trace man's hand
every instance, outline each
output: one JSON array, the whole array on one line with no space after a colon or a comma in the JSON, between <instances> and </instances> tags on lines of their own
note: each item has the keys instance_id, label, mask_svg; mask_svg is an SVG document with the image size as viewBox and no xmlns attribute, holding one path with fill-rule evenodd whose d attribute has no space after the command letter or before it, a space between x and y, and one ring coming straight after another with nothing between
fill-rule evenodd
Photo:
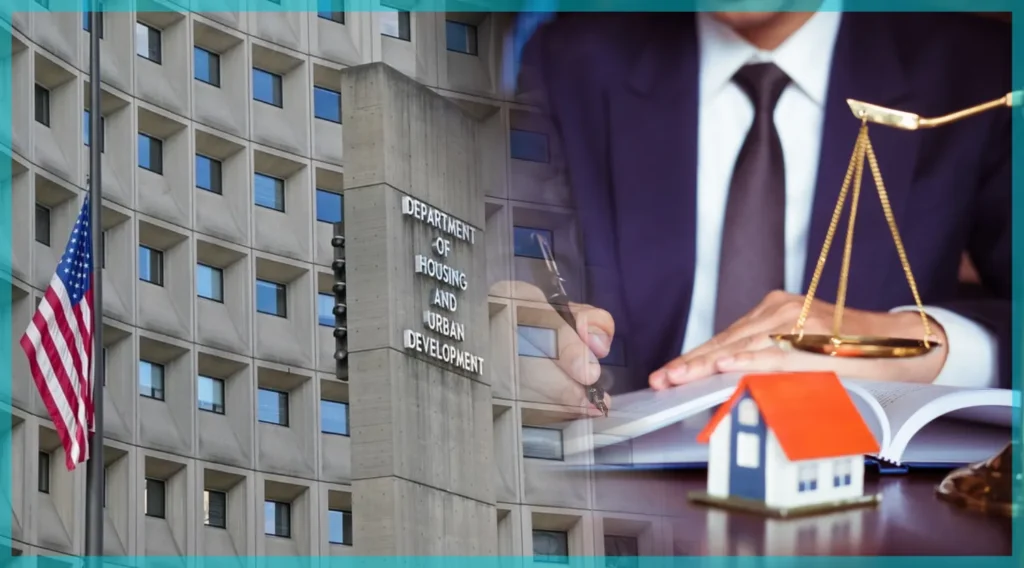
<instances>
[{"instance_id":1,"label":"man's hand","mask_svg":"<svg viewBox=\"0 0 1024 568\"><path fill-rule=\"evenodd\" d=\"M598 360L607 356L615 333L613 317L607 311L584 304L571 304L567 307L575 317L576 329L571 328L559 315L558 340L558 357L552 361L561 373L552 373L559 376L530 381L532 390L539 392L544 400L563 405L582 409L588 416L602 416L601 412L587 399L585 386L595 383L601 375L601 367ZM514 282L515 297L540 302L548 302L537 286L522 282ZM606 394L604 404L611 409L611 398Z\"/></svg>"},{"instance_id":2,"label":"man's hand","mask_svg":"<svg viewBox=\"0 0 1024 568\"><path fill-rule=\"evenodd\" d=\"M695 381L718 373L833 370L839 374L867 379L930 382L937 376L945 361L947 350L945 332L933 319L929 323L933 335L928 339L941 345L927 355L905 359L866 359L831 357L780 348L770 339L769 335L791 333L799 317L805 297L778 291L771 293L749 313L704 344L670 362L649 376L651 388L660 389ZM914 339L923 337L923 328L919 312L879 313L846 308L843 313L841 334L848 335L893 337ZM814 299L804 326L804 334L832 334L834 305Z\"/></svg>"}]
</instances>

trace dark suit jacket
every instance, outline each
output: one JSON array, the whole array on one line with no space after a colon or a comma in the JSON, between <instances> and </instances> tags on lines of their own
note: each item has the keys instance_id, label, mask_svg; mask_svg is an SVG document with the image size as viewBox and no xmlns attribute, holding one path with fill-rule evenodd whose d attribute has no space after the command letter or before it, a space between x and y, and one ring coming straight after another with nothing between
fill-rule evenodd
<instances>
[{"instance_id":1,"label":"dark suit jacket","mask_svg":"<svg viewBox=\"0 0 1024 568\"><path fill-rule=\"evenodd\" d=\"M585 275L586 301L610 311L616 320L617 341L624 342L628 368L610 389L613 393L645 388L648 374L681 352L694 279L698 62L695 14L593 14L564 14L539 30L525 46L519 93L540 106L559 147L577 218L585 266L572 272ZM910 132L875 126L870 133L896 219L924 304L949 308L986 326L998 336L1001 382L1010 385L1011 203L1011 112L998 110L934 130ZM1009 24L973 16L953 14L847 13L843 17L832 64L804 287L812 276L860 124L846 104L847 97L933 117L1003 96L1011 90L1011 40ZM847 306L880 312L914 303L870 175L866 172L858 214ZM989 294L983 298L962 298L958 292L958 271L963 250L970 255ZM827 264L816 296L833 303L837 287L842 240L837 241Z\"/></svg>"}]
</instances>

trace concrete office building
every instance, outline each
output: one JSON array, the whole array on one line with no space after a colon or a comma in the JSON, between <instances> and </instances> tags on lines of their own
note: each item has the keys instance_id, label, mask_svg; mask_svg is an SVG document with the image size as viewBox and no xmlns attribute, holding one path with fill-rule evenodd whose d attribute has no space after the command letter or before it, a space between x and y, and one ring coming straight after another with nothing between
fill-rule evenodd
<instances>
[{"instance_id":1,"label":"concrete office building","mask_svg":"<svg viewBox=\"0 0 1024 568\"><path fill-rule=\"evenodd\" d=\"M194 13L170 11L155 13L107 13L103 19L104 352L105 362L106 553L110 555L323 555L417 553L439 549L401 541L421 528L391 524L388 538L361 550L356 533L374 542L380 523L360 528L360 505L376 497L358 495L353 471L374 469L353 463L349 413L360 405L346 377L336 377L334 360L331 223L346 221L351 244L359 221L343 218L342 191L349 191L340 94L343 68L383 62L441 97L475 119L482 243L488 294L485 382L489 387L488 433L486 489L477 488L490 537L451 551L476 554L543 555L670 554L701 537L688 532L668 515L686 496L596 489L594 479L551 471L567 454L561 431L545 428L571 414L546 400L539 386L554 369L557 315L509 281L530 281L540 260L529 235L541 230L563 259L576 254L575 237L550 230L572 216L560 181L551 175L558 149L534 126L527 103L499 91L501 31L508 23L506 15L422 13ZM84 551L85 467L68 474L60 445L16 344L56 266L81 203L88 175L89 31L82 14L48 12L44 2L38 11L10 15L12 92L12 247L13 430L6 443L13 457L13 535L2 535L17 555L76 555ZM408 518L418 522L433 513L410 506ZM370 269L351 260L348 275ZM406 510L393 502L378 507Z\"/></svg>"}]
</instances>

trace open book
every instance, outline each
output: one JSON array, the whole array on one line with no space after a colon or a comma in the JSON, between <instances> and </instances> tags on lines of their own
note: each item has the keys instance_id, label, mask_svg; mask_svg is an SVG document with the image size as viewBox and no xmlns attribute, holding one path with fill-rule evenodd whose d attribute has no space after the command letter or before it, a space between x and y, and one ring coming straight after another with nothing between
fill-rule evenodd
<instances>
[{"instance_id":1,"label":"open book","mask_svg":"<svg viewBox=\"0 0 1024 568\"><path fill-rule=\"evenodd\" d=\"M894 383L844 379L843 383L880 445L878 460L895 465L948 467L986 459L999 452L1010 441L1015 391L1003 389L967 389L926 384ZM610 416L593 419L589 443L572 444L578 448L594 449L594 462L599 465L706 465L707 446L696 441L697 435L707 422L713 410L729 399L743 375L730 373L659 392L646 390L614 397Z\"/></svg>"}]
</instances>

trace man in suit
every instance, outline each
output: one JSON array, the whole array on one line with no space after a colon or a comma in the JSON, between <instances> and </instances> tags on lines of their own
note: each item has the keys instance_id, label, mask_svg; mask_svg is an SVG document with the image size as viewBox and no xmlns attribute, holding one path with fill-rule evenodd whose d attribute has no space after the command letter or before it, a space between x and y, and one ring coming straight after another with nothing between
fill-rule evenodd
<instances>
[{"instance_id":1,"label":"man in suit","mask_svg":"<svg viewBox=\"0 0 1024 568\"><path fill-rule=\"evenodd\" d=\"M977 387L1009 386L1011 189L1010 112L996 111L933 130L908 132L875 125L870 136L937 348L926 356L897 360L843 359L780 350L768 336L793 330L848 166L860 124L846 104L849 98L928 116L942 115L999 97L1011 90L1010 33L1008 24L966 14L818 13L563 14L537 31L525 48L519 91L540 107L568 182L580 234L584 267L587 304L574 304L578 334L562 334L560 363L573 382L552 388L567 405L583 400L583 388L601 373L598 361L615 341L624 348L628 371L618 373L611 394L681 384L720 372L831 369L843 375ZM871 178L867 170L858 211L843 334L922 338L924 330ZM804 329L806 333L830 333L846 215ZM958 293L958 273L965 250L990 296L965 300Z\"/></svg>"}]
</instances>

